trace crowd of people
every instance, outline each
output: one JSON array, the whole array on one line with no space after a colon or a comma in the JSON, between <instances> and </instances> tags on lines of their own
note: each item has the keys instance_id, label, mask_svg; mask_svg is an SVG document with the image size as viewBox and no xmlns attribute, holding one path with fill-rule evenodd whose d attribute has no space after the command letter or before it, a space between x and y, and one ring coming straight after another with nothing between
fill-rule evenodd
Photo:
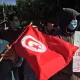
<instances>
[{"instance_id":1,"label":"crowd of people","mask_svg":"<svg viewBox=\"0 0 80 80\"><path fill-rule=\"evenodd\" d=\"M7 30L1 29L0 32L0 58L1 56L0 60L2 57L3 59L0 63L0 80L37 80L37 78L34 72L30 66L29 65L27 61L26 63L26 60L19 56L17 54L13 49L10 49L9 45L13 43L18 37L24 29L22 29L19 21L17 16L13 16L12 22L11 20L9 23L9 28ZM40 22L40 26L37 25L33 23L34 27L38 29L42 32L49 35L56 36L57 36L62 39L72 44L74 44L74 35L75 31L80 31L80 12L79 14L76 10L69 8L62 8L58 14L57 16L58 20L57 21L59 22L54 23L54 18L53 20L51 19L45 20L44 22ZM72 61L71 61L68 66L64 68L64 69L60 71L56 74L52 76L49 80L80 80L80 74L79 72L73 73L72 68ZM11 52L10 54L5 54L7 50Z\"/></svg>"}]
</instances>

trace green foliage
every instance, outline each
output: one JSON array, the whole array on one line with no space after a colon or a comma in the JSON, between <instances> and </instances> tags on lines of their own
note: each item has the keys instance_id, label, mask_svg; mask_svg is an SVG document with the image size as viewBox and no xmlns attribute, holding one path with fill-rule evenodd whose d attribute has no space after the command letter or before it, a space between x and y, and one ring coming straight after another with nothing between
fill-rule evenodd
<instances>
[{"instance_id":1,"label":"green foliage","mask_svg":"<svg viewBox=\"0 0 80 80\"><path fill-rule=\"evenodd\" d=\"M31 12L37 15L41 16L45 16L47 14L55 12L56 6L59 5L62 7L68 7L76 9L78 12L80 10L79 1L79 0L74 1L76 0L17 0L17 8L21 14L21 12L23 12L27 11L25 12ZM18 13L18 15L19 15L19 14Z\"/></svg>"},{"instance_id":2,"label":"green foliage","mask_svg":"<svg viewBox=\"0 0 80 80\"><path fill-rule=\"evenodd\" d=\"M34 14L39 16L42 17L51 15L51 12L54 16L53 12L54 14L57 5L60 5L62 7L70 7L76 9L78 11L80 11L80 5L79 7L80 1L78 0L17 0L17 2L16 6L12 5L5 5L4 3L5 13L8 14L10 12L16 12L19 17L23 12L26 13L24 12L29 12L34 13ZM2 10L3 6L0 5L0 15L2 15Z\"/></svg>"}]
</instances>

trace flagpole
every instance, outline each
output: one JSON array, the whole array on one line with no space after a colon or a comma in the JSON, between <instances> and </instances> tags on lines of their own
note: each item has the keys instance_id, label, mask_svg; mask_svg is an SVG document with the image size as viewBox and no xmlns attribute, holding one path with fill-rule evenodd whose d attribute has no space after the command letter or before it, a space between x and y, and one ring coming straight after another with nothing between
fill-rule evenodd
<instances>
[{"instance_id":1,"label":"flagpole","mask_svg":"<svg viewBox=\"0 0 80 80\"><path fill-rule=\"evenodd\" d=\"M3 13L4 21L6 20L6 16L4 8L4 0L2 0L3 9ZM6 23L4 23L4 28L6 31L7 28Z\"/></svg>"}]
</instances>

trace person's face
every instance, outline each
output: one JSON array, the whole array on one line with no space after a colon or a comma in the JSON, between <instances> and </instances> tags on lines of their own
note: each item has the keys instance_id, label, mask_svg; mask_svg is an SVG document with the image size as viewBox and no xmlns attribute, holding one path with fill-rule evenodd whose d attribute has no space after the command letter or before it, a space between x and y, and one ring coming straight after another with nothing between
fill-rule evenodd
<instances>
[{"instance_id":1,"label":"person's face","mask_svg":"<svg viewBox=\"0 0 80 80\"><path fill-rule=\"evenodd\" d=\"M47 24L47 28L50 32L51 29L53 29L53 25L55 24L48 22Z\"/></svg>"},{"instance_id":2,"label":"person's face","mask_svg":"<svg viewBox=\"0 0 80 80\"><path fill-rule=\"evenodd\" d=\"M68 26L69 29L71 30L75 30L77 26L78 22L76 18L74 18L70 23Z\"/></svg>"}]
</instances>

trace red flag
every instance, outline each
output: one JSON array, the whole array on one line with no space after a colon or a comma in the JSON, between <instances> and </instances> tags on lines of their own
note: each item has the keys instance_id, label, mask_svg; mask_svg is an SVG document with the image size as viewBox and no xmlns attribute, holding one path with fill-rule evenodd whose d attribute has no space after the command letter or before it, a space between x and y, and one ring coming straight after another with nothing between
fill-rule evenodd
<instances>
[{"instance_id":1,"label":"red flag","mask_svg":"<svg viewBox=\"0 0 80 80\"><path fill-rule=\"evenodd\" d=\"M45 33L42 33L36 29L34 28L30 25L28 27L20 36L14 43L13 46L18 54L22 57L26 59L31 67L35 72L36 76L37 76L38 80L47 80L53 75L62 69L66 66L68 65L72 58L75 52L78 48L79 47L74 46L71 44L57 37L44 34Z\"/></svg>"}]
</instances>

